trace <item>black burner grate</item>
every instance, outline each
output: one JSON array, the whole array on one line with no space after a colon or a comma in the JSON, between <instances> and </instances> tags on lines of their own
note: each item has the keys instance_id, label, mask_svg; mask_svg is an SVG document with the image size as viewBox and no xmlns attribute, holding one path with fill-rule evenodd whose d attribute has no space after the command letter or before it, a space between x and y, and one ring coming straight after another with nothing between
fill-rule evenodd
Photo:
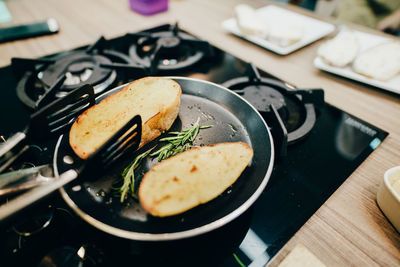
<instances>
[{"instance_id":1,"label":"black burner grate","mask_svg":"<svg viewBox=\"0 0 400 267\"><path fill-rule=\"evenodd\" d=\"M138 66L126 55L120 52L107 49L107 41L102 36L95 44L84 49L80 49L51 56L37 60L21 58L13 58L12 63L13 70L20 78L16 88L19 99L27 106L33 109L37 109L45 103L48 103L57 98L65 96L68 92L85 84L90 84L94 86L97 95L115 86L120 83L128 81L119 70L128 70L132 73L133 69L139 75L143 76L145 68Z\"/></svg>"},{"instance_id":2,"label":"black burner grate","mask_svg":"<svg viewBox=\"0 0 400 267\"><path fill-rule=\"evenodd\" d=\"M172 27L168 26L160 31L152 32L143 32L135 34L128 34L129 38L134 41L129 49L129 54L134 61L150 69L151 74L155 74L162 72L179 71L191 67L200 62L204 57L213 57L213 50L209 43L198 39L180 30L177 24Z\"/></svg>"},{"instance_id":3,"label":"black burner grate","mask_svg":"<svg viewBox=\"0 0 400 267\"><path fill-rule=\"evenodd\" d=\"M223 83L222 85L235 91L249 101L262 115L268 121L267 117L271 115L271 105L277 110L280 118L287 132L287 141L289 145L302 139L310 132L316 121L316 115L315 106L323 105L323 93L322 89L303 90L296 90L291 88L285 83L275 79L261 77L256 68L250 63L246 70L245 76L234 78ZM302 97L307 94L314 96L308 98Z\"/></svg>"}]
</instances>

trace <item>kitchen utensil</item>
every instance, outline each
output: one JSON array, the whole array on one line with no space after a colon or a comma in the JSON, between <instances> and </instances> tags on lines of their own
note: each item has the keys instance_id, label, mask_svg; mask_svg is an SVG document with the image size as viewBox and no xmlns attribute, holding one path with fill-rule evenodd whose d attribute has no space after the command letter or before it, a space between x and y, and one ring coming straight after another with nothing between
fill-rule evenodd
<instances>
[{"instance_id":1,"label":"kitchen utensil","mask_svg":"<svg viewBox=\"0 0 400 267\"><path fill-rule=\"evenodd\" d=\"M0 28L0 43L29 38L39 36L58 33L59 28L58 23L53 17L44 21L36 22L28 24L5 27Z\"/></svg>"},{"instance_id":2,"label":"kitchen utensil","mask_svg":"<svg viewBox=\"0 0 400 267\"><path fill-rule=\"evenodd\" d=\"M6 173L0 175L0 197L11 194L26 190L51 181L53 180L53 173L52 168L49 164L23 169Z\"/></svg>"},{"instance_id":3,"label":"kitchen utensil","mask_svg":"<svg viewBox=\"0 0 400 267\"><path fill-rule=\"evenodd\" d=\"M177 131L188 128L200 117L200 125L213 125L213 127L200 131L193 145L206 145L224 142L231 142L242 141L250 144L254 151L254 155L251 165L247 167L235 183L225 192L212 201L179 215L163 218L153 217L146 213L137 202L131 199L126 203L121 204L118 198L111 198L113 183L118 180L123 169L135 158L134 154L129 161L123 162L93 182L74 182L61 189L62 196L68 205L81 217L87 222L97 228L112 235L128 239L153 241L164 240L175 240L199 235L216 229L235 219L250 207L263 191L271 175L274 159L274 150L272 138L267 125L255 108L237 94L226 88L210 82L195 79L179 77L171 77L181 85L182 91L181 103L178 117L170 130ZM68 143L68 134L59 138L55 151L53 164L56 176L69 169L71 165L65 163L64 158L77 159ZM136 176L139 183L141 175L148 171L158 160L147 157L142 162ZM120 86L104 94L102 98L117 92L125 86ZM140 153L157 144L155 140L139 151Z\"/></svg>"},{"instance_id":4,"label":"kitchen utensil","mask_svg":"<svg viewBox=\"0 0 400 267\"><path fill-rule=\"evenodd\" d=\"M26 144L32 141L45 140L51 136L61 133L71 125L75 116L91 105L95 104L94 91L93 87L90 85L86 85L74 90L65 96L45 106L31 115L30 122L28 126L21 132L15 134L4 143L0 145L0 163L2 163L1 170L5 169L4 165L8 165L12 163L9 160L12 156L7 155L8 152L22 144L22 140Z\"/></svg>"},{"instance_id":5,"label":"kitchen utensil","mask_svg":"<svg viewBox=\"0 0 400 267\"><path fill-rule=\"evenodd\" d=\"M0 220L3 220L44 197L48 195L52 192L75 179L80 175L85 176L89 176L90 173L97 173L101 170L107 169L111 164L119 160L122 155L127 152L136 150L138 148L141 138L141 117L137 115L127 123L104 144L92 155L85 161L81 160L74 168L70 168L59 176L51 183L33 189L15 198L0 206ZM70 163L70 158L65 160Z\"/></svg>"}]
</instances>

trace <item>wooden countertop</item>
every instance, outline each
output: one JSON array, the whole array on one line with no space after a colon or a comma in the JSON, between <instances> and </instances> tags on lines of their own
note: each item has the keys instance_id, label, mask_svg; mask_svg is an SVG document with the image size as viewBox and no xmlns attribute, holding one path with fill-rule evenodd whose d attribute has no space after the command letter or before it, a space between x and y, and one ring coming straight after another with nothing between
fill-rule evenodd
<instances>
[{"instance_id":1,"label":"wooden countertop","mask_svg":"<svg viewBox=\"0 0 400 267\"><path fill-rule=\"evenodd\" d=\"M243 1L233 0L208 1L202 0L171 0L168 12L148 17L139 15L129 10L127 0L54 1L50 0L16 0L5 1L13 17L12 24L28 23L54 17L59 22L60 32L56 35L0 44L0 67L9 64L11 57L29 57L34 58L92 43L101 35L110 38L152 27L162 24L178 22L182 28L242 59L255 63L258 67L298 87L309 88L323 87L325 91L326 101L391 133L378 149L371 154L362 164L296 234L268 265L275 266L285 257L296 244L302 243L323 262L328 266L393 266L400 265L400 235L386 219L376 204L376 192L385 171L389 168L400 164L400 96L378 89L319 71L312 65L319 41L287 56L280 56L235 37L224 31L220 25L222 21L232 16L233 7ZM259 0L250 0L245 3L257 7L265 6L268 2ZM308 12L295 7L288 7L300 12L312 15ZM8 23L0 26L12 25Z\"/></svg>"}]
</instances>

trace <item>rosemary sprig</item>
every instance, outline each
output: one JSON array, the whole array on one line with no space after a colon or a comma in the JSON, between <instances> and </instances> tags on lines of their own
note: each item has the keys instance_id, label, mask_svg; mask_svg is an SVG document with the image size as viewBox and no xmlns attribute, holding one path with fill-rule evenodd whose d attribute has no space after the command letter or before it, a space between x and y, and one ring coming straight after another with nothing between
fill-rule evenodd
<instances>
[{"instance_id":1,"label":"rosemary sprig","mask_svg":"<svg viewBox=\"0 0 400 267\"><path fill-rule=\"evenodd\" d=\"M121 194L120 199L121 203L124 201L128 193L133 197L137 199L137 197L134 191L135 183L135 177L134 173L135 169L139 166L143 158L144 158L154 149L152 148L137 156L132 163L125 168L121 174L123 179L123 184L118 190Z\"/></svg>"},{"instance_id":2,"label":"rosemary sprig","mask_svg":"<svg viewBox=\"0 0 400 267\"><path fill-rule=\"evenodd\" d=\"M160 148L160 149L150 154L150 156L158 156L158 161L161 161L177 154L185 151L191 148L194 141L198 134L200 129L204 129L212 127L212 125L202 126L199 125L200 118L195 122L190 129L185 130L181 132L169 132L169 134L173 136L163 138L158 141L167 141L168 143Z\"/></svg>"},{"instance_id":3,"label":"rosemary sprig","mask_svg":"<svg viewBox=\"0 0 400 267\"><path fill-rule=\"evenodd\" d=\"M124 169L122 173L123 183L121 187L116 188L116 191L121 194L120 199L121 203L125 200L128 194L137 199L137 195L135 193L135 176L134 172L144 158L149 155L149 153L151 157L157 156L159 161L161 161L175 155L190 149L193 145L193 141L194 141L198 134L200 129L204 129L212 127L212 125L202 126L199 125L200 118L198 118L191 128L180 132L171 132L167 133L174 136L162 138L158 141L165 142L169 142L158 150L150 154L150 153L154 147L139 155L135 158L133 162Z\"/></svg>"}]
</instances>

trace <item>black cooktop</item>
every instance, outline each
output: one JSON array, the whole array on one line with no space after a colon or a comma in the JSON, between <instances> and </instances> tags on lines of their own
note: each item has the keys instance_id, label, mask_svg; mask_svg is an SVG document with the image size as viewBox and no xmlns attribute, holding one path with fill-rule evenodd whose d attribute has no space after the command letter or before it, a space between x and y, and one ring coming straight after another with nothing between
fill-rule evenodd
<instances>
[{"instance_id":1,"label":"black cooktop","mask_svg":"<svg viewBox=\"0 0 400 267\"><path fill-rule=\"evenodd\" d=\"M139 242L113 237L92 227L79 218L63 201L58 193L32 208L11 226L3 227L0 233L0 265L11 266L106 266L130 263L135 266L166 265L237 266L264 266L329 197L379 145L387 135L386 132L331 105L323 102L323 89L298 89L221 50L216 48L186 32L181 32L177 25L164 25L138 33L133 33L111 40L101 38L93 45L45 57L39 60L14 59L12 65L0 69L0 126L0 135L7 137L25 127L33 110L41 107L40 99L46 94L46 102L64 96L70 89L90 81L98 88L98 94L116 86L149 75L177 75L202 79L225 85L243 96L258 109L271 128L278 153L271 179L262 195L246 213L219 229L200 236L179 241L157 242ZM31 148L17 164L23 165L51 163L54 139Z\"/></svg>"}]
</instances>

